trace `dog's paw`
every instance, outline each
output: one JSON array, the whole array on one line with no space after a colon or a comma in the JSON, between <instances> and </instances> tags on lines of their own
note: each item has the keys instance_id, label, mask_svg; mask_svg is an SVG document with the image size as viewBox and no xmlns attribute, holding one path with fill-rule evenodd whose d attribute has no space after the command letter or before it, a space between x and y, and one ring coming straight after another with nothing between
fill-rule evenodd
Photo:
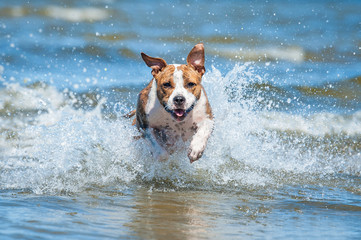
<instances>
[{"instance_id":1,"label":"dog's paw","mask_svg":"<svg viewBox=\"0 0 361 240\"><path fill-rule=\"evenodd\" d=\"M205 145L199 144L192 144L192 142L188 150L188 158L189 158L191 163L192 163L202 157L205 147Z\"/></svg>"}]
</instances>

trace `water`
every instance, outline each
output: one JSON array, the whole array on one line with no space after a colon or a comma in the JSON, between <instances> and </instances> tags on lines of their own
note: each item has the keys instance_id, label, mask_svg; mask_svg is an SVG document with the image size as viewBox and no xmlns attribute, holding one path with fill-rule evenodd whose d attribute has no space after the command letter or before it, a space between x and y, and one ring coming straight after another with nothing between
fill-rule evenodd
<instances>
[{"instance_id":1,"label":"water","mask_svg":"<svg viewBox=\"0 0 361 240\"><path fill-rule=\"evenodd\" d=\"M361 77L361 14L360 1L319 1L301 2L291 1L163 2L95 0L91 1L4 1L0 3L0 205L0 239L205 239L359 239L361 235L359 224L361 217ZM206 49L206 72L203 82L215 115L215 128L204 155L199 161L190 165L185 152L175 153L166 163L154 162L144 141L135 139L139 134L128 119L121 118L123 114L134 109L138 93L152 77L148 68L141 60L139 52L166 59L167 63L183 63L192 46L203 41Z\"/></svg>"}]
</instances>

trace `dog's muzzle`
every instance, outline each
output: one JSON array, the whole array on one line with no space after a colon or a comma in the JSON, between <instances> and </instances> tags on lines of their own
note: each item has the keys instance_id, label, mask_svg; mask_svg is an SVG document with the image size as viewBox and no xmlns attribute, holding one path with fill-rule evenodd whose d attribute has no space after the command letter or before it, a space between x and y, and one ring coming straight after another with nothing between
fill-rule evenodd
<instances>
[{"instance_id":1,"label":"dog's muzzle","mask_svg":"<svg viewBox=\"0 0 361 240\"><path fill-rule=\"evenodd\" d=\"M172 109L172 110L166 107L165 110L171 114L177 121L183 121L188 114L188 113L192 111L196 103L195 101L188 109L184 109L185 98L182 96L176 96L173 100L176 107L177 108Z\"/></svg>"}]
</instances>

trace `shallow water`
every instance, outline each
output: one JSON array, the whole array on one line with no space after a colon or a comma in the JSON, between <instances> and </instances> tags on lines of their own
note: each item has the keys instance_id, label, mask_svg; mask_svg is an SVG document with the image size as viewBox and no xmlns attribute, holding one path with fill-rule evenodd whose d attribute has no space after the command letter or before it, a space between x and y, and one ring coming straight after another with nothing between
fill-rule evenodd
<instances>
[{"instance_id":1,"label":"shallow water","mask_svg":"<svg viewBox=\"0 0 361 240\"><path fill-rule=\"evenodd\" d=\"M360 50L361 6L358 1L334 2L330 1L295 2L291 1L223 2L198 1L194 3L96 0L85 2L74 1L0 2L0 9L0 137L0 233L2 239L114 239L236 239L290 238L295 239L359 239L361 235L359 224L361 217L361 85ZM177 152L165 163L154 161L144 141L133 138L140 134L122 115L135 108L137 94L151 78L150 72L139 56L141 50L154 57L163 57L169 63L183 63L193 44L204 42L206 49L206 72L203 82L215 115L215 128L204 155L199 161L190 164L184 151Z\"/></svg>"}]
</instances>

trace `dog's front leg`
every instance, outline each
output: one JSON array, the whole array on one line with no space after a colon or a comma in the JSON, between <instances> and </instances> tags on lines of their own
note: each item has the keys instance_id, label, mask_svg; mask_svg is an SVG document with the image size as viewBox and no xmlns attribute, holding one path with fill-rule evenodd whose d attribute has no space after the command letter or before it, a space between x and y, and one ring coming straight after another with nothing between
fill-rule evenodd
<instances>
[{"instance_id":1,"label":"dog's front leg","mask_svg":"<svg viewBox=\"0 0 361 240\"><path fill-rule=\"evenodd\" d=\"M144 130L144 134L152 149L152 153L154 158L161 161L165 161L168 159L169 155L167 151L160 145L154 133L153 129L149 128L148 128Z\"/></svg>"},{"instance_id":2,"label":"dog's front leg","mask_svg":"<svg viewBox=\"0 0 361 240\"><path fill-rule=\"evenodd\" d=\"M213 124L213 120L207 118L207 119L203 120L202 122L198 123L198 127L196 132L191 141L188 151L188 156L190 160L191 163L199 159L202 155L205 149L208 139L210 136L212 132L214 123Z\"/></svg>"}]
</instances>

